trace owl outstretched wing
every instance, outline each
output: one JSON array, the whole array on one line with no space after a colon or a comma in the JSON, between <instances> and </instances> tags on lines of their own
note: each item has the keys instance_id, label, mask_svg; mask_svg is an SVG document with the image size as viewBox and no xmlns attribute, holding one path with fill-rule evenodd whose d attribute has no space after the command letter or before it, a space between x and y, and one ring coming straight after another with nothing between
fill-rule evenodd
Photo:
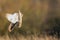
<instances>
[{"instance_id":1,"label":"owl outstretched wing","mask_svg":"<svg viewBox=\"0 0 60 40\"><path fill-rule=\"evenodd\" d=\"M13 13L15 14L6 14L6 17L8 20L9 21L12 23L14 23L18 22L18 17L17 13Z\"/></svg>"}]
</instances>

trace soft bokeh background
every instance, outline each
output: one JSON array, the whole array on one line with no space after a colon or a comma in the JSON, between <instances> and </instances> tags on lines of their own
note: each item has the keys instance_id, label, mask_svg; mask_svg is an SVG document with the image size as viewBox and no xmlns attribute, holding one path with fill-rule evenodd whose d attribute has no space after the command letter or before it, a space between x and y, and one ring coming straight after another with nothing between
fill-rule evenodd
<instances>
[{"instance_id":1,"label":"soft bokeh background","mask_svg":"<svg viewBox=\"0 0 60 40\"><path fill-rule=\"evenodd\" d=\"M47 32L47 34L49 30L49 32L54 31L53 33L57 32L59 36L60 29L59 25L60 27L60 0L0 0L0 35L3 35L8 34L8 35L12 34L10 35L14 34L12 35L17 34L24 34L25 36L28 35L32 34L35 35L40 35L42 33ZM21 28L19 29L17 28L12 31L14 32L9 33L8 31L8 27L10 23L6 18L5 15L6 17L6 13L11 13L18 12L20 10L23 15L24 15L23 18L23 23Z\"/></svg>"}]
</instances>

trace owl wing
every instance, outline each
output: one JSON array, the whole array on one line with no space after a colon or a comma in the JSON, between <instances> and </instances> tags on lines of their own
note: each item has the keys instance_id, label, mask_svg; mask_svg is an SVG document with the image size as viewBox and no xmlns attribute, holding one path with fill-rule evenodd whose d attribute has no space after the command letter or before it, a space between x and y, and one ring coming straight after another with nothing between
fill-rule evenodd
<instances>
[{"instance_id":1,"label":"owl wing","mask_svg":"<svg viewBox=\"0 0 60 40\"><path fill-rule=\"evenodd\" d=\"M23 15L19 10L19 29L22 25L22 19Z\"/></svg>"},{"instance_id":2,"label":"owl wing","mask_svg":"<svg viewBox=\"0 0 60 40\"><path fill-rule=\"evenodd\" d=\"M18 22L18 17L17 13L13 13L15 14L6 14L6 17L8 20L9 21L12 23L14 23Z\"/></svg>"},{"instance_id":3,"label":"owl wing","mask_svg":"<svg viewBox=\"0 0 60 40\"><path fill-rule=\"evenodd\" d=\"M7 17L8 21L12 22L12 15L10 14L6 14L6 19Z\"/></svg>"}]
</instances>

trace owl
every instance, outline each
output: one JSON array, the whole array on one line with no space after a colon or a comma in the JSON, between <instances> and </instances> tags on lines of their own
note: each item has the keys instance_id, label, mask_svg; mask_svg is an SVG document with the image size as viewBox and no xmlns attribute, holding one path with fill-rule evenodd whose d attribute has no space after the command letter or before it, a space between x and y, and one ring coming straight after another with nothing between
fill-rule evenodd
<instances>
[{"instance_id":1,"label":"owl","mask_svg":"<svg viewBox=\"0 0 60 40\"><path fill-rule=\"evenodd\" d=\"M7 20L11 23L10 24L8 28L9 33L10 32L16 27L14 26L19 27L20 28L22 24L22 21L23 15L20 11L19 9L19 13L12 13L14 14L7 13L6 16ZM16 26L16 25L17 25L18 26Z\"/></svg>"}]
</instances>

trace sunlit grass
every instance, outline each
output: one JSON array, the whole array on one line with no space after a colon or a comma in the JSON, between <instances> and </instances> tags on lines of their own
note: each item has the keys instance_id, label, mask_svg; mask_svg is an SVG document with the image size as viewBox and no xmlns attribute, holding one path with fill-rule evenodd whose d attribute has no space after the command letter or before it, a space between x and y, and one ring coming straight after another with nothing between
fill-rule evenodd
<instances>
[{"instance_id":1,"label":"sunlit grass","mask_svg":"<svg viewBox=\"0 0 60 40\"><path fill-rule=\"evenodd\" d=\"M50 36L44 35L46 36L40 35L41 36L31 35L25 36L21 35L17 36L15 35L10 37L7 35L3 36L0 36L0 40L58 40L57 36Z\"/></svg>"}]
</instances>

